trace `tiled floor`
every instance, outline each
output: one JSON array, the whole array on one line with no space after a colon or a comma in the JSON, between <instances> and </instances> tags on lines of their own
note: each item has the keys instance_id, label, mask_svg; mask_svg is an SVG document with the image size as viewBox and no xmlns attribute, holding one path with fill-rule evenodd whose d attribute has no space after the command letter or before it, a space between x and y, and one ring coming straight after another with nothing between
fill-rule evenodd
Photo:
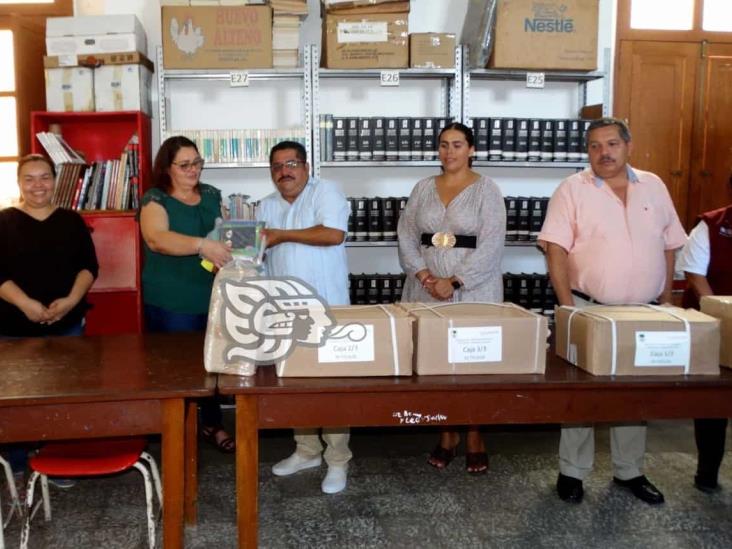
<instances>
[{"instance_id":1,"label":"tiled floor","mask_svg":"<svg viewBox=\"0 0 732 549\"><path fill-rule=\"evenodd\" d=\"M330 497L319 492L325 466L284 479L272 476L270 466L293 449L291 435L285 431L264 432L261 437L260 506L259 538L261 547L528 547L675 548L732 548L732 456L728 455L720 477L726 489L710 497L692 488L692 481L696 460L691 422L653 422L649 427L646 473L665 494L667 503L652 508L612 485L607 429L598 429L595 473L585 482L586 496L582 505L567 505L555 496L558 432L555 426L524 428L485 428L485 436L490 454L490 472L478 478L467 475L461 455L443 473L425 465L426 456L437 440L435 430L359 429L352 433L353 454L347 491ZM145 548L144 493L139 475L133 472L114 478L81 481L76 487L63 491L52 488L53 519L49 524L36 517L31 534L31 547L66 548ZM212 447L201 445L199 526L186 532L187 547L236 547L233 457L219 454ZM6 532L6 547L17 546L19 527L14 519Z\"/></svg>"}]
</instances>

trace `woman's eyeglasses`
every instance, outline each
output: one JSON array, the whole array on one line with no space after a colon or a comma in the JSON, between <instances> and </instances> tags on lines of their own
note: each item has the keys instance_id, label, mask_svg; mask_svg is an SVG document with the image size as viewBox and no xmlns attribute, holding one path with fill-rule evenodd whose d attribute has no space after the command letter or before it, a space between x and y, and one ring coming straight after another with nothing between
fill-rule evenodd
<instances>
[{"instance_id":1,"label":"woman's eyeglasses","mask_svg":"<svg viewBox=\"0 0 732 549\"><path fill-rule=\"evenodd\" d=\"M193 161L177 162L170 162L179 168L184 171L188 171L192 169L201 169L204 165L204 159L200 158Z\"/></svg>"}]
</instances>

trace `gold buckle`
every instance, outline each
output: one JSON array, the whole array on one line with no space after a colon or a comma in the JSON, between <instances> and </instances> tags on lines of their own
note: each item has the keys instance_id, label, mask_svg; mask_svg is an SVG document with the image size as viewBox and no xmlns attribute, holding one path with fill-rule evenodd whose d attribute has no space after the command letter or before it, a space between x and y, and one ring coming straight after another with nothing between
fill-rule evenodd
<instances>
[{"instance_id":1,"label":"gold buckle","mask_svg":"<svg viewBox=\"0 0 732 549\"><path fill-rule=\"evenodd\" d=\"M437 248L453 248L456 243L456 238L454 234L450 232L438 232L433 234L431 241L432 245Z\"/></svg>"}]
</instances>

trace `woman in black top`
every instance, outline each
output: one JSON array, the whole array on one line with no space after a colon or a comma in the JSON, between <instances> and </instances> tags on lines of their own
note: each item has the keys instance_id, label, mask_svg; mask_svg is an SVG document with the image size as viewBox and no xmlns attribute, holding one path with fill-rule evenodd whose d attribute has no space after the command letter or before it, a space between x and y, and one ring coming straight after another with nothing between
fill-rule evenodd
<instances>
[{"instance_id":1,"label":"woman in black top","mask_svg":"<svg viewBox=\"0 0 732 549\"><path fill-rule=\"evenodd\" d=\"M85 297L98 273L98 265L94 247L89 231L78 213L58 208L52 202L55 180L55 170L49 160L40 155L28 155L18 161L18 182L21 200L19 206L0 210L0 336L21 337L60 335L82 335L84 314L88 308Z\"/></svg>"}]
</instances>

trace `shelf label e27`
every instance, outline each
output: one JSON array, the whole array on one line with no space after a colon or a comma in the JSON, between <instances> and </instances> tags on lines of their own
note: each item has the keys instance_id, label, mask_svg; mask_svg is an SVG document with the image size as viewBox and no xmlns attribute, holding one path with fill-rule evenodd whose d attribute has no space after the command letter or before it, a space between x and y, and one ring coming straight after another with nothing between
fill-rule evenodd
<instances>
[{"instance_id":1,"label":"shelf label e27","mask_svg":"<svg viewBox=\"0 0 732 549\"><path fill-rule=\"evenodd\" d=\"M400 86L400 74L398 70L382 70L380 73L380 86Z\"/></svg>"},{"instance_id":2,"label":"shelf label e27","mask_svg":"<svg viewBox=\"0 0 732 549\"><path fill-rule=\"evenodd\" d=\"M230 87L248 87L250 82L249 77L248 71L230 71Z\"/></svg>"}]
</instances>

